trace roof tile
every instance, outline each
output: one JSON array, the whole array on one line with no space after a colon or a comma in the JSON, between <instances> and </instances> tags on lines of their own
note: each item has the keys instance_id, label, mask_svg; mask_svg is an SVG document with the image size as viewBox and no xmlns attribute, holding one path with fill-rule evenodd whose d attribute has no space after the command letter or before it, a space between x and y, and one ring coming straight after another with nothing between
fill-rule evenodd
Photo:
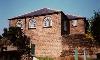
<instances>
[{"instance_id":1,"label":"roof tile","mask_svg":"<svg viewBox=\"0 0 100 60\"><path fill-rule=\"evenodd\" d=\"M18 18L28 17L32 16L36 16L44 14L54 13L57 12L61 12L59 11L52 10L45 8L32 12L19 16L9 19L10 20Z\"/></svg>"},{"instance_id":2,"label":"roof tile","mask_svg":"<svg viewBox=\"0 0 100 60\"><path fill-rule=\"evenodd\" d=\"M29 17L42 15L47 14L60 12L62 11L51 10L51 9L44 8L33 12L32 12L19 16L13 18L7 19L10 20L16 19L20 18ZM73 19L84 18L86 17L81 17L70 15L66 14L68 15L66 15L68 19L72 20Z\"/></svg>"}]
</instances>

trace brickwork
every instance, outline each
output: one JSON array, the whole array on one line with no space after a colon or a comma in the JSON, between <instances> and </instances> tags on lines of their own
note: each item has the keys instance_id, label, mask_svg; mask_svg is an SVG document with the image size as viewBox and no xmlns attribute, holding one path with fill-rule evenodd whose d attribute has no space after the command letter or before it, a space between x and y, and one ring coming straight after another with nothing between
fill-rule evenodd
<instances>
[{"instance_id":1,"label":"brickwork","mask_svg":"<svg viewBox=\"0 0 100 60\"><path fill-rule=\"evenodd\" d=\"M84 19L77 19L77 26L72 26L72 20L70 20L70 34L84 34L85 32L85 24Z\"/></svg>"},{"instance_id":2,"label":"brickwork","mask_svg":"<svg viewBox=\"0 0 100 60\"><path fill-rule=\"evenodd\" d=\"M41 16L34 17L34 20L35 18L37 22L36 23L36 29L29 29L28 26L29 18L26 18L26 22L25 21L25 19L22 19L24 23L26 23L26 24L27 25L23 24L25 28L23 28L24 33L31 38L32 43L35 44L35 55L38 56L49 56L53 57L51 56L55 57L60 56L62 48L61 46L61 42L60 38L61 34L61 22L60 24L61 20L61 14L60 13L58 14L53 14L49 15ZM48 28L44 28L43 25L43 20L46 16L50 16L52 19L52 27ZM15 25L17 21L13 20L9 20L12 22L10 22L10 26L15 26Z\"/></svg>"}]
</instances>

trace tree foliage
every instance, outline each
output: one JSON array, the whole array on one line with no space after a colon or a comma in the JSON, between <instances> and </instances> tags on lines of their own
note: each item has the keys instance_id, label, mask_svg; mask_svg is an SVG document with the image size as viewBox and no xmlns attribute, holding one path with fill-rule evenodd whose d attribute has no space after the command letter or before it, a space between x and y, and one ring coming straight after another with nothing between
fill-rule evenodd
<instances>
[{"instance_id":1,"label":"tree foliage","mask_svg":"<svg viewBox=\"0 0 100 60\"><path fill-rule=\"evenodd\" d=\"M93 36L96 41L96 43L100 45L100 12L98 11L99 12L95 12L92 20L93 20L91 28L91 31Z\"/></svg>"},{"instance_id":2,"label":"tree foliage","mask_svg":"<svg viewBox=\"0 0 100 60\"><path fill-rule=\"evenodd\" d=\"M0 40L2 38L1 34L0 36Z\"/></svg>"},{"instance_id":3,"label":"tree foliage","mask_svg":"<svg viewBox=\"0 0 100 60\"><path fill-rule=\"evenodd\" d=\"M3 38L0 40L5 41L7 42L5 43L10 42L12 42L10 43L14 46L17 46L19 48L27 48L27 46L28 46L30 42L29 43L30 38L25 35L22 31L21 28L17 27L10 27L7 29L8 28L4 28L4 33L2 34Z\"/></svg>"}]
</instances>

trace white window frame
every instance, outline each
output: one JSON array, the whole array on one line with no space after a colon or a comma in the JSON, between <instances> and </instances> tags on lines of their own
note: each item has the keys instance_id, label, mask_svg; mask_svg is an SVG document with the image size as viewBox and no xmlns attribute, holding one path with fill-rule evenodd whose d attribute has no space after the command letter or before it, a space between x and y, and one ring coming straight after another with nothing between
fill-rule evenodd
<instances>
[{"instance_id":1,"label":"white window frame","mask_svg":"<svg viewBox=\"0 0 100 60\"><path fill-rule=\"evenodd\" d=\"M36 28L36 20L32 18L30 19L29 20L29 28Z\"/></svg>"},{"instance_id":2,"label":"white window frame","mask_svg":"<svg viewBox=\"0 0 100 60\"><path fill-rule=\"evenodd\" d=\"M51 17L45 17L43 23L43 27L51 27L52 25L52 21Z\"/></svg>"},{"instance_id":3,"label":"white window frame","mask_svg":"<svg viewBox=\"0 0 100 60\"><path fill-rule=\"evenodd\" d=\"M78 22L77 20L72 20L72 26L76 27Z\"/></svg>"},{"instance_id":4,"label":"white window frame","mask_svg":"<svg viewBox=\"0 0 100 60\"><path fill-rule=\"evenodd\" d=\"M23 29L23 21L22 20L18 20L16 24L16 27L21 27L19 28Z\"/></svg>"}]
</instances>

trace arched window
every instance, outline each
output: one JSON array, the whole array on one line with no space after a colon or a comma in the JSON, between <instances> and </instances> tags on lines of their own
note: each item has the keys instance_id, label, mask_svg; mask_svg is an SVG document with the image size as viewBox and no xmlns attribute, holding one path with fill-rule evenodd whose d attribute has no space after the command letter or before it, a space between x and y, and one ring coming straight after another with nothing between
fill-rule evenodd
<instances>
[{"instance_id":1,"label":"arched window","mask_svg":"<svg viewBox=\"0 0 100 60\"><path fill-rule=\"evenodd\" d=\"M30 19L29 22L29 28L36 28L36 20L34 19Z\"/></svg>"},{"instance_id":2,"label":"arched window","mask_svg":"<svg viewBox=\"0 0 100 60\"><path fill-rule=\"evenodd\" d=\"M21 27L19 28L23 29L23 24L22 20L18 20L16 24L16 27Z\"/></svg>"},{"instance_id":3,"label":"arched window","mask_svg":"<svg viewBox=\"0 0 100 60\"><path fill-rule=\"evenodd\" d=\"M50 17L45 17L44 20L44 24L43 22L44 27L51 27L52 25L52 21Z\"/></svg>"}]
</instances>

